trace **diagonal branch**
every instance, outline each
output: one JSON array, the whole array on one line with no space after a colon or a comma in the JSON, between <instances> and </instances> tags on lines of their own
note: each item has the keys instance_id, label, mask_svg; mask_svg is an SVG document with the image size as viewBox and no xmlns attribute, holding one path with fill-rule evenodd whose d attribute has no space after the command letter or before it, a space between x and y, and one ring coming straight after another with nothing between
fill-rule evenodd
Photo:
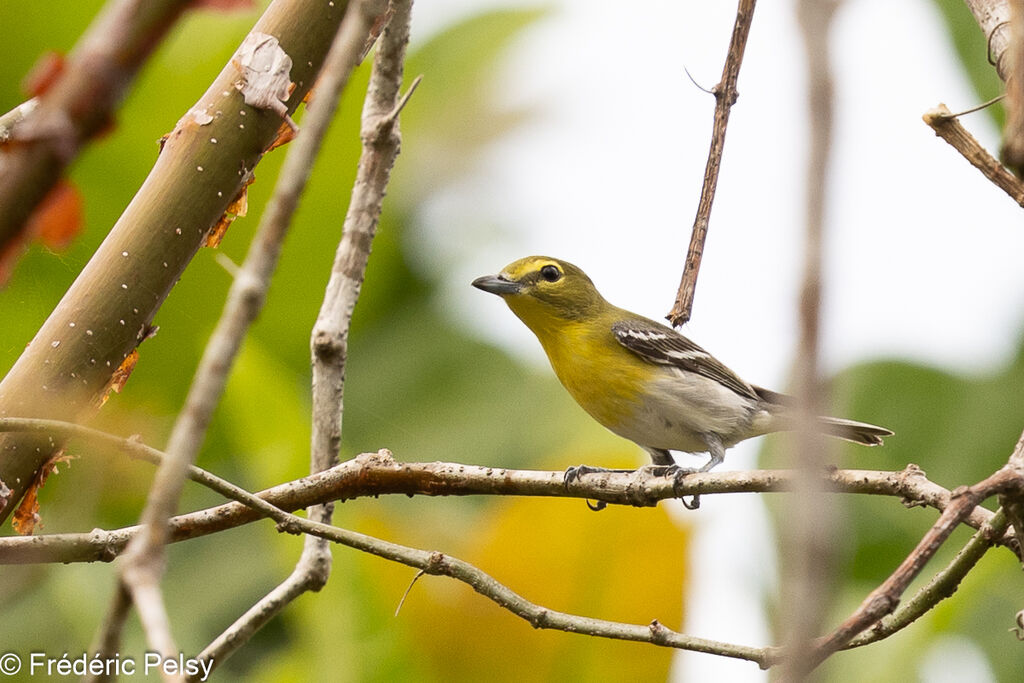
<instances>
[{"instance_id":1,"label":"diagonal branch","mask_svg":"<svg viewBox=\"0 0 1024 683\"><path fill-rule=\"evenodd\" d=\"M731 107L738 99L737 82L755 7L756 0L740 0L721 80L712 91L716 99L711 143L705 170L704 179L683 272L674 305L666 317L674 327L682 326L690 319L697 279L704 249L721 163L727 126Z\"/></svg>"},{"instance_id":2,"label":"diagonal branch","mask_svg":"<svg viewBox=\"0 0 1024 683\"><path fill-rule=\"evenodd\" d=\"M830 634L818 640L810 654L810 663L812 668L837 651L845 647L859 634L895 609L903 592L964 518L982 501L996 494L1003 493L1021 494L1024 490L1024 481L1020 469L1008 464L989 477L973 486L960 488L953 492L953 498L938 520L889 578L869 594L855 612Z\"/></svg>"},{"instance_id":3,"label":"diagonal branch","mask_svg":"<svg viewBox=\"0 0 1024 683\"><path fill-rule=\"evenodd\" d=\"M999 510L971 538L948 565L939 572L909 600L891 614L881 619L869 630L864 631L850 641L846 648L860 647L885 638L908 626L943 600L952 596L961 582L993 544L995 539L1002 537L1008 526L1008 519L1003 510Z\"/></svg>"},{"instance_id":4,"label":"diagonal branch","mask_svg":"<svg viewBox=\"0 0 1024 683\"><path fill-rule=\"evenodd\" d=\"M1017 203L1024 208L1024 183L1010 172L977 141L964 127L959 121L959 115L952 113L944 103L939 105L925 113L922 118L934 131L936 135L954 147L963 157L983 174L988 180L1001 189Z\"/></svg>"}]
</instances>

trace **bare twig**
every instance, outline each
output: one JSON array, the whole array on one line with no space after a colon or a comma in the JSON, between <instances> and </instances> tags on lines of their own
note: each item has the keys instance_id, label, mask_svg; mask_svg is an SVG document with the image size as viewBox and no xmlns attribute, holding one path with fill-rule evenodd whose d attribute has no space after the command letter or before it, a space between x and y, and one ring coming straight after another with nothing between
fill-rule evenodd
<instances>
[{"instance_id":1,"label":"bare twig","mask_svg":"<svg viewBox=\"0 0 1024 683\"><path fill-rule=\"evenodd\" d=\"M683 325L690 319L696 284L703 253L720 168L729 116L731 108L738 98L737 81L754 12L756 0L739 0L737 13L721 80L713 90L716 100L711 143L706 165L702 189L683 272L674 305L666 317L674 327Z\"/></svg>"},{"instance_id":2,"label":"bare twig","mask_svg":"<svg viewBox=\"0 0 1024 683\"><path fill-rule=\"evenodd\" d=\"M447 576L466 583L479 593L527 621L536 628L545 628L608 638L641 642L753 661L763 668L771 666L775 649L749 647L688 636L669 629L654 620L648 625L636 625L578 616L551 610L527 600L480 569L466 562L442 553L412 548L282 512L278 515L290 531L303 533L415 568L426 574ZM238 624L246 627L264 620L265 612L291 601L304 591L294 572L290 580L283 583L249 611L250 620L239 619ZM238 633L240 638L252 633L246 631ZM207 656L205 650L199 658Z\"/></svg>"},{"instance_id":3,"label":"bare twig","mask_svg":"<svg viewBox=\"0 0 1024 683\"><path fill-rule=\"evenodd\" d=\"M117 582L115 589L115 595L111 602L104 620L89 650L95 656L100 659L107 660L116 657L121 650L121 634L132 606L132 600L123 583ZM103 681L116 680L112 672L105 672L99 675L91 675L85 679L91 683L99 683Z\"/></svg>"},{"instance_id":4,"label":"bare twig","mask_svg":"<svg viewBox=\"0 0 1024 683\"><path fill-rule=\"evenodd\" d=\"M390 7L391 16L380 40L364 106L362 128L363 150L341 240L322 308L312 332L313 374L313 432L311 444L311 472L316 473L337 465L341 436L341 417L348 330L391 170L398 153L399 139L397 116L406 45L408 41L411 0L395 0ZM332 560L328 542L308 535L301 556L289 577L251 608L199 654L199 659L218 665L288 604L304 592L320 590L328 579ZM350 41L359 40L358 47L353 56L358 59L375 22L388 8L383 1L354 2L344 23L354 25L351 33L338 39L346 54L339 54L333 68L339 69L350 60L347 51L357 46ZM332 517L333 503L315 505L309 511L309 519L327 524Z\"/></svg>"},{"instance_id":5,"label":"bare twig","mask_svg":"<svg viewBox=\"0 0 1024 683\"><path fill-rule=\"evenodd\" d=\"M810 664L814 667L836 651L845 647L860 633L895 609L903 592L969 512L982 501L993 495L1004 493L1019 495L1024 491L1024 480L1021 470L1011 465L1007 465L976 485L955 490L950 504L943 512L939 519L892 574L866 597L857 610L829 635L817 641L810 655Z\"/></svg>"},{"instance_id":6,"label":"bare twig","mask_svg":"<svg viewBox=\"0 0 1024 683\"><path fill-rule=\"evenodd\" d=\"M823 237L825 230L828 164L831 151L834 89L830 63L829 35L837 3L833 0L803 0L796 5L805 53L808 88L809 151L807 159L807 181L803 272L798 308L799 338L794 370L800 408L793 462L797 473L794 495L785 501L784 520L781 526L781 628L787 656L783 663L782 681L802 681L811 667L807 654L812 639L820 634L833 592L837 506L823 494L819 480L821 467L832 460L830 446L814 427L814 416L820 414L823 401L819 372Z\"/></svg>"},{"instance_id":7,"label":"bare twig","mask_svg":"<svg viewBox=\"0 0 1024 683\"><path fill-rule=\"evenodd\" d=\"M923 120L934 130L936 134L955 148L969 162L994 184L1005 192L1019 205L1024 207L1024 183L1010 172L995 158L985 150L951 113L946 104L940 104L923 115Z\"/></svg>"},{"instance_id":8,"label":"bare twig","mask_svg":"<svg viewBox=\"0 0 1024 683\"><path fill-rule=\"evenodd\" d=\"M862 632L850 641L846 648L860 647L885 638L908 626L943 600L952 596L963 579L993 544L993 539L1002 537L1008 526L1007 515L999 509L984 526L978 530L950 563L933 577L931 581L909 600L902 604L899 609L877 622L870 630Z\"/></svg>"}]
</instances>

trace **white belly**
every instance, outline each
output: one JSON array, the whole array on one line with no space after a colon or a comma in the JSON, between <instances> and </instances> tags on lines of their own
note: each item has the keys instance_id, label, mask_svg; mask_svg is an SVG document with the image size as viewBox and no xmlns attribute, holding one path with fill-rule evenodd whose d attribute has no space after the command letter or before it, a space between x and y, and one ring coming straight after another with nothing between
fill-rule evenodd
<instances>
[{"instance_id":1,"label":"white belly","mask_svg":"<svg viewBox=\"0 0 1024 683\"><path fill-rule=\"evenodd\" d=\"M637 406L633 416L611 430L622 436L646 447L689 452L704 452L709 450L703 435L715 434L727 448L746 438L770 431L771 415L761 408L759 402L740 395L715 381L693 373L679 371L671 375L654 380Z\"/></svg>"}]
</instances>

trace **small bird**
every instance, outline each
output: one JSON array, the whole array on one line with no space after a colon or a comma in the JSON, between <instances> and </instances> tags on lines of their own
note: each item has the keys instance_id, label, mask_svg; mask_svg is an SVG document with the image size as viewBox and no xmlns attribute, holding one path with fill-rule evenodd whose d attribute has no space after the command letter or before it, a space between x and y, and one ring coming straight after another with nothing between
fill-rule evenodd
<instances>
[{"instance_id":1,"label":"small bird","mask_svg":"<svg viewBox=\"0 0 1024 683\"><path fill-rule=\"evenodd\" d=\"M537 336L559 380L579 405L604 427L644 448L662 474L694 472L678 467L669 451L708 452L711 458L699 471L708 471L723 461L726 449L745 439L773 432L791 430L797 427L797 411L793 398L749 384L699 346L671 328L608 303L600 294L588 276L574 264L544 256L531 256L509 263L498 275L479 277L472 286L502 297L515 315ZM815 424L820 433L869 446L882 445L882 438L894 434L886 428L840 418L818 417ZM583 473L603 470L587 467L567 469L566 485Z\"/></svg>"}]
</instances>

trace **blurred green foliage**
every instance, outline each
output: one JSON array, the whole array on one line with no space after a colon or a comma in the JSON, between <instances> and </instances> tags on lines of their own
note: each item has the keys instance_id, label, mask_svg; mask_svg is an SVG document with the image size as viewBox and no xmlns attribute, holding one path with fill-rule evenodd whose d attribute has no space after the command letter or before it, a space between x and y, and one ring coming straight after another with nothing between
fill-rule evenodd
<instances>
[{"instance_id":1,"label":"blurred green foliage","mask_svg":"<svg viewBox=\"0 0 1024 683\"><path fill-rule=\"evenodd\" d=\"M402 118L404 141L353 327L346 393L344 455L389 447L401 461L447 460L508 467L564 468L570 459L619 466L639 462L637 449L595 427L547 374L526 369L455 327L438 294L441 275L424 268L413 237L419 203L467 172L488 143L529 114L497 107L491 80L504 48L544 15L539 11L496 11L465 20L424 42L414 38L406 74L426 77ZM662 649L535 630L460 584L440 578L420 578L397 617L393 613L415 571L338 547L332 579L322 593L301 597L222 667L218 680L532 680L666 677L672 653ZM339 504L336 523L393 541L451 553L476 564L536 603L590 616L680 627L687 573L687 530L671 523L663 506L653 510L609 509L596 518L579 501L389 498ZM199 464L252 490L305 474L309 432L309 336L338 239L358 158L358 121L367 75L365 64L354 76L298 214L265 310L242 351ZM256 13L189 14L146 68L119 115L115 131L89 148L70 173L86 198L86 232L65 252L30 249L0 296L0 372L9 368L140 185L157 154L156 142L201 94L255 20ZM898 433L883 449L845 448L842 466L897 470L914 461L948 488L977 481L1004 462L1018 435L1024 353L990 377L966 377L902 362L879 362L846 371L836 382L837 413L885 425ZM881 644L832 658L821 680L917 680L922 657L949 635L960 635L981 647L999 680L1018 680L1024 661L1008 628L1024 600L1017 563L1006 551L994 550L951 598L918 623ZM175 634L185 652L193 654L290 572L302 544L262 523L171 547L166 587ZM99 427L163 444L230 282L212 250L202 250L158 315L159 335L142 345L140 362L125 390L100 412ZM113 590L111 566L95 565L2 568L0 641L5 651L81 652L87 647ZM935 519L933 510L906 510L895 499L837 496L843 515L838 547L841 585L832 623L843 617L896 566ZM152 475L149 466L100 457L77 447L78 458L42 491L44 533L121 527L136 522ZM22 101L18 83L44 49L68 50L102 3L98 0L63 3L59 12L30 0L0 2L0 25L12 27L0 66L0 111ZM960 1L936 0L981 99L1002 89L985 60L985 41ZM251 215L233 224L219 252L240 262L285 153L279 150L260 163L250 194ZM192 509L220 502L210 493L189 485L182 507ZM962 530L926 569L924 581L968 538ZM131 622L123 652L145 649L138 627ZM785 437L773 437L765 459L775 458Z\"/></svg>"},{"instance_id":2,"label":"blurred green foliage","mask_svg":"<svg viewBox=\"0 0 1024 683\"><path fill-rule=\"evenodd\" d=\"M505 49L542 11L494 11L464 20L424 42L414 37L406 73L426 78L402 116L404 140L353 325L347 375L343 457L387 446L403 461L449 460L507 467L565 467L565 448L621 465L640 460L635 448L595 427L547 374L534 373L456 328L438 295L439 274L412 268L417 205L469 170L485 146L527 114L497 107L488 84ZM458 583L430 577L419 580L397 618L394 612L415 571L337 547L332 580L321 593L302 597L222 667L219 680L433 680L482 677L543 681L573 673L597 677L622 667L656 679L667 675L670 651L536 630ZM681 626L680 591L686 577L685 532L672 524L663 509L610 511L597 518L580 501L388 498L339 504L336 523L402 543L448 552L477 564L533 601L592 616ZM309 407L309 339L342 225L359 152L359 117L369 64L354 74L287 242L267 306L244 346L198 464L253 490L302 476L308 471ZM0 295L0 373L10 367L140 185L157 154L157 141L204 91L257 17L256 13L191 12L148 64L120 113L113 133L89 147L70 174L86 198L86 231L61 254L32 246ZM155 446L163 445L229 286L229 274L209 249L201 250L156 317L159 333L140 347L140 361L123 393L112 398L94 423L116 434L137 434ZM266 522L172 547L166 584L168 608L180 647L193 655L291 571L302 541L279 534ZM83 652L103 616L114 584L110 565L3 567L1 641L5 651ZM77 459L52 478L41 494L44 533L120 527L136 523L152 476L151 466L97 456L76 446ZM39 54L48 49L67 51L102 3L84 0L56 13L33 1L0 3L0 24L16 28L0 66L0 109L6 111L24 98L17 84ZM277 150L259 164L249 195L250 215L234 223L218 251L239 263L285 154ZM191 485L185 489L184 510L219 503L217 496ZM121 652L143 652L145 643L133 621Z\"/></svg>"}]
</instances>

